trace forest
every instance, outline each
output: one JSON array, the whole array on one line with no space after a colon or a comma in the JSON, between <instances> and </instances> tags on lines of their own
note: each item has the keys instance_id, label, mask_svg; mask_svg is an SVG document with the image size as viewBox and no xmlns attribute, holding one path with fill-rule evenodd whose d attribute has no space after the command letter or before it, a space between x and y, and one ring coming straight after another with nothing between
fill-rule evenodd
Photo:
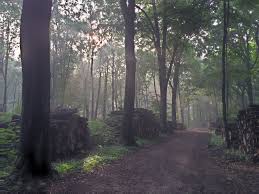
<instances>
[{"instance_id":1,"label":"forest","mask_svg":"<svg viewBox=\"0 0 259 194\"><path fill-rule=\"evenodd\" d=\"M196 193L259 193L259 11L259 0L11 0L0 0L0 193Z\"/></svg>"}]
</instances>

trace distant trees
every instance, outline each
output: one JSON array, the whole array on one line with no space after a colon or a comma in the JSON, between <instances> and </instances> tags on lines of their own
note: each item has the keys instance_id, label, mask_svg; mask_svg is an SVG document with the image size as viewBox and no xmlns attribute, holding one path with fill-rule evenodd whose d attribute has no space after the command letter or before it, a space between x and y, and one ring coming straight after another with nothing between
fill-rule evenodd
<instances>
[{"instance_id":1,"label":"distant trees","mask_svg":"<svg viewBox=\"0 0 259 194\"><path fill-rule=\"evenodd\" d=\"M133 116L135 97L135 76L136 68L135 45L134 39L135 35L135 17L136 19L135 10L135 0L130 1L124 0L120 0L120 4L122 12L124 17L125 25L125 50L126 72L125 89L124 104L124 117L123 122L124 132L124 137L126 144L130 145L134 145L135 144L133 122Z\"/></svg>"},{"instance_id":2,"label":"distant trees","mask_svg":"<svg viewBox=\"0 0 259 194\"><path fill-rule=\"evenodd\" d=\"M17 47L17 39L19 34L17 26L19 25L19 19L20 10L19 12L20 4L16 1L12 1L12 2L4 0L0 4L0 59L0 75L3 79L3 88L2 92L3 96L0 96L0 98L2 97L3 98L3 102L1 102L3 111L6 112L8 111L8 99L8 88L10 91L10 82L12 82L13 81L9 79L9 74L11 74L10 70L11 68L9 63L13 62L12 56L13 58L13 53ZM1 105L0 108L1 110Z\"/></svg>"},{"instance_id":3,"label":"distant trees","mask_svg":"<svg viewBox=\"0 0 259 194\"><path fill-rule=\"evenodd\" d=\"M22 169L24 173L29 173L35 175L47 175L50 171L49 126L50 98L50 43L49 30L51 14L52 0L24 0L23 4L21 22L21 33L20 37L21 45L21 53L23 84L22 119L21 142L21 151L22 157L18 166L17 167Z\"/></svg>"}]
</instances>

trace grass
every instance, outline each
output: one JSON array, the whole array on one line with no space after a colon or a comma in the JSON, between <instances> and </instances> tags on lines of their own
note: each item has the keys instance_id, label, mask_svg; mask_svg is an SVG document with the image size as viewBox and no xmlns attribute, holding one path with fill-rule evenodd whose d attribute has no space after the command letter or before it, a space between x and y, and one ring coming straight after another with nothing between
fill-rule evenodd
<instances>
[{"instance_id":1,"label":"grass","mask_svg":"<svg viewBox=\"0 0 259 194\"><path fill-rule=\"evenodd\" d=\"M85 158L80 160L74 160L56 163L55 162L54 167L61 175L64 174L78 170L86 172L90 172L94 170L96 168L115 160L117 160L130 151L130 148L129 148L122 146L107 146L103 147L101 145L96 151Z\"/></svg>"}]
</instances>

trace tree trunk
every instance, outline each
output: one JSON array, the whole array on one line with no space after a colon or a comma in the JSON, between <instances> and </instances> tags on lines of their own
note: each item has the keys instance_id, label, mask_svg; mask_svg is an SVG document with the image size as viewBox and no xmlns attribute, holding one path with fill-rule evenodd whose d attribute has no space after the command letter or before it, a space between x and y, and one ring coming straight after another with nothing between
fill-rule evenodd
<instances>
[{"instance_id":1,"label":"tree trunk","mask_svg":"<svg viewBox=\"0 0 259 194\"><path fill-rule=\"evenodd\" d=\"M10 39L9 41L10 33L10 25L8 20L8 24L6 32L7 33L6 44L5 62L4 71L4 90L3 107L3 111L6 112L7 112L7 95L8 79L8 68L9 62L10 46Z\"/></svg>"},{"instance_id":2,"label":"tree trunk","mask_svg":"<svg viewBox=\"0 0 259 194\"><path fill-rule=\"evenodd\" d=\"M228 130L227 119L227 97L226 93L227 85L227 79L226 75L227 75L226 69L227 64L226 64L227 46L228 27L227 22L228 19L227 18L228 13L226 13L230 10L227 10L227 4L229 4L228 0L224 0L224 33L223 38L222 57L222 73L223 77L222 82L222 101L223 119L223 126L225 130L225 136L228 149L230 146L229 134Z\"/></svg>"},{"instance_id":3,"label":"tree trunk","mask_svg":"<svg viewBox=\"0 0 259 194\"><path fill-rule=\"evenodd\" d=\"M185 123L184 116L184 108L182 103L181 94L181 90L179 87L178 91L179 99L180 110L181 116L181 121L183 125Z\"/></svg>"},{"instance_id":4,"label":"tree trunk","mask_svg":"<svg viewBox=\"0 0 259 194\"><path fill-rule=\"evenodd\" d=\"M108 78L109 68L108 64L106 64L105 77L104 84L104 88L103 103L103 107L102 116L104 120L106 118L106 114L107 98L107 92Z\"/></svg>"},{"instance_id":5,"label":"tree trunk","mask_svg":"<svg viewBox=\"0 0 259 194\"><path fill-rule=\"evenodd\" d=\"M22 72L23 81L22 86L22 92L23 96L22 105L22 119L21 142L21 149L22 159L17 168L23 168L24 172L41 176L49 174L50 170L49 127L50 97L50 50L49 29L51 14L52 0L24 0L23 5L21 21L21 50Z\"/></svg>"},{"instance_id":6,"label":"tree trunk","mask_svg":"<svg viewBox=\"0 0 259 194\"><path fill-rule=\"evenodd\" d=\"M102 74L101 69L99 73L98 88L97 97L96 102L95 117L94 118L96 119L98 115L99 101L100 96L101 84L102 78Z\"/></svg>"},{"instance_id":7,"label":"tree trunk","mask_svg":"<svg viewBox=\"0 0 259 194\"><path fill-rule=\"evenodd\" d=\"M90 63L91 71L90 69L91 77L91 119L95 118L94 117L94 104L95 100L94 97L95 99L94 95L95 97L94 92L94 80L93 71L94 55L94 50L92 47L91 58L91 65Z\"/></svg>"},{"instance_id":8,"label":"tree trunk","mask_svg":"<svg viewBox=\"0 0 259 194\"><path fill-rule=\"evenodd\" d=\"M124 139L127 145L134 145L135 143L135 139L134 137L135 135L133 127L133 116L135 97L135 78L136 68L135 45L134 41L135 33L135 0L130 1L124 0L120 0L120 3L125 22L125 49L126 71L126 81L125 86L124 109L124 117L123 121L124 125Z\"/></svg>"},{"instance_id":9,"label":"tree trunk","mask_svg":"<svg viewBox=\"0 0 259 194\"><path fill-rule=\"evenodd\" d=\"M167 76L166 59L167 40L168 26L167 21L167 17L165 13L163 13L162 24L162 38L161 38L159 25L159 21L157 9L156 2L155 0L152 0L152 4L154 17L154 38L155 36L154 44L156 49L158 62L159 70L160 93L160 126L162 131L167 131L167 92L168 80L169 80ZM165 9L166 6L166 0L163 0L163 5ZM162 39L162 43L161 45L161 41Z\"/></svg>"},{"instance_id":10,"label":"tree trunk","mask_svg":"<svg viewBox=\"0 0 259 194\"><path fill-rule=\"evenodd\" d=\"M172 91L172 121L173 129L176 129L177 125L177 121L176 114L177 109L176 105L177 91L179 82L180 66L180 62L176 62L175 65L175 69L173 78Z\"/></svg>"},{"instance_id":11,"label":"tree trunk","mask_svg":"<svg viewBox=\"0 0 259 194\"><path fill-rule=\"evenodd\" d=\"M116 110L115 109L115 53L113 48L112 50L112 111Z\"/></svg>"}]
</instances>

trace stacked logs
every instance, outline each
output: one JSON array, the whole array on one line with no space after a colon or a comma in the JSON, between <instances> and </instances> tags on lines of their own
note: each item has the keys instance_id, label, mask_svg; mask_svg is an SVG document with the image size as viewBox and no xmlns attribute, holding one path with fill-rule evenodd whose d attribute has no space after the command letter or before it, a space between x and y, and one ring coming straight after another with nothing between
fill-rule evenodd
<instances>
[{"instance_id":1,"label":"stacked logs","mask_svg":"<svg viewBox=\"0 0 259 194\"><path fill-rule=\"evenodd\" d=\"M60 159L69 158L76 154L79 154L86 151L90 149L90 137L89 130L87 124L87 119L79 116L76 109L62 109L58 110L50 114L50 127L51 137L54 137L51 141L52 155L52 159L55 160Z\"/></svg>"},{"instance_id":2,"label":"stacked logs","mask_svg":"<svg viewBox=\"0 0 259 194\"><path fill-rule=\"evenodd\" d=\"M153 138L158 136L160 131L159 122L156 117L154 113L152 111L145 109L144 109L139 108L134 110L133 123L133 128L137 137L146 138ZM110 113L110 115L106 118L105 123L115 131L117 132L117 137L119 138L123 135L121 134L123 127L123 118L124 112L122 111L115 111Z\"/></svg>"},{"instance_id":3,"label":"stacked logs","mask_svg":"<svg viewBox=\"0 0 259 194\"><path fill-rule=\"evenodd\" d=\"M55 111L50 114L50 137L52 138L50 142L52 160L68 158L72 157L73 155L88 151L90 148L90 138L89 129L87 125L87 119L79 116L76 109L60 109ZM20 136L21 116L14 115L11 122L1 124L1 128L8 128L16 133L17 140ZM13 148L17 149L18 142L16 142L8 149L13 149Z\"/></svg>"},{"instance_id":4,"label":"stacked logs","mask_svg":"<svg viewBox=\"0 0 259 194\"><path fill-rule=\"evenodd\" d=\"M239 136L240 149L241 149L246 153L250 155L254 155L258 152L259 146L259 105L251 105L245 110L240 111L238 115L238 120L237 125Z\"/></svg>"},{"instance_id":5,"label":"stacked logs","mask_svg":"<svg viewBox=\"0 0 259 194\"><path fill-rule=\"evenodd\" d=\"M231 144L231 147L235 148L233 149L238 149L240 145L240 136L239 131L237 127L237 123L235 122L232 122L228 123L229 136Z\"/></svg>"}]
</instances>

